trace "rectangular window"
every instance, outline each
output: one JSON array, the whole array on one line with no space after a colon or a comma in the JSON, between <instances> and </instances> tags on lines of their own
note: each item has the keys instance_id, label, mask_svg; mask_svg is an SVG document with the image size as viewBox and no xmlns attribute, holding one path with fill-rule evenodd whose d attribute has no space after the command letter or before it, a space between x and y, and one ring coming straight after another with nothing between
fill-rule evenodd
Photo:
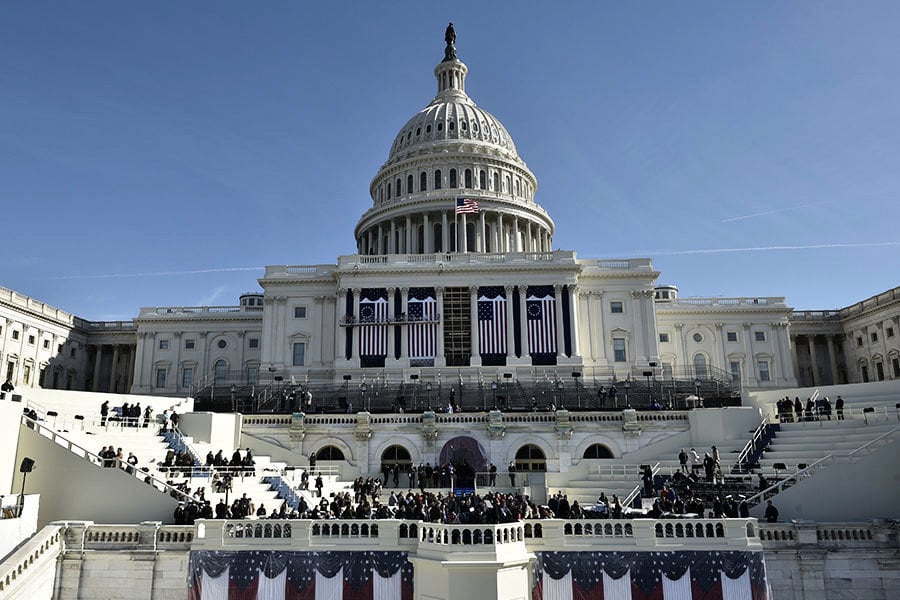
<instances>
[{"instance_id":1,"label":"rectangular window","mask_svg":"<svg viewBox=\"0 0 900 600\"><path fill-rule=\"evenodd\" d=\"M31 366L26 364L23 369L23 383L27 385L30 383L31 371Z\"/></svg>"},{"instance_id":2,"label":"rectangular window","mask_svg":"<svg viewBox=\"0 0 900 600\"><path fill-rule=\"evenodd\" d=\"M167 370L164 368L158 368L156 371L156 388L166 388L166 380Z\"/></svg>"},{"instance_id":3,"label":"rectangular window","mask_svg":"<svg viewBox=\"0 0 900 600\"><path fill-rule=\"evenodd\" d=\"M869 374L868 367L866 366L861 366L861 371L862 379L864 383L868 383L869 381Z\"/></svg>"},{"instance_id":4,"label":"rectangular window","mask_svg":"<svg viewBox=\"0 0 900 600\"><path fill-rule=\"evenodd\" d=\"M7 365L7 369L6 376L5 380L12 381L14 375L16 363L10 360Z\"/></svg>"},{"instance_id":5,"label":"rectangular window","mask_svg":"<svg viewBox=\"0 0 900 600\"><path fill-rule=\"evenodd\" d=\"M167 339L162 339L160 340L159 341L159 350L168 350L169 348L169 340Z\"/></svg>"},{"instance_id":6,"label":"rectangular window","mask_svg":"<svg viewBox=\"0 0 900 600\"><path fill-rule=\"evenodd\" d=\"M884 366L882 362L875 363L876 372L876 376L878 381L884 381L885 377ZM26 365L26 369L28 368Z\"/></svg>"},{"instance_id":7,"label":"rectangular window","mask_svg":"<svg viewBox=\"0 0 900 600\"><path fill-rule=\"evenodd\" d=\"M20 332L16 330L13 330L12 333L12 339L14 340L18 340L20 335Z\"/></svg>"},{"instance_id":8,"label":"rectangular window","mask_svg":"<svg viewBox=\"0 0 900 600\"><path fill-rule=\"evenodd\" d=\"M863 345L863 338L861 337L856 337L857 347L862 347Z\"/></svg>"},{"instance_id":9,"label":"rectangular window","mask_svg":"<svg viewBox=\"0 0 900 600\"><path fill-rule=\"evenodd\" d=\"M730 361L729 366L730 364L730 372L732 376L736 381L741 379L741 363L738 361Z\"/></svg>"},{"instance_id":10,"label":"rectangular window","mask_svg":"<svg viewBox=\"0 0 900 600\"><path fill-rule=\"evenodd\" d=\"M293 344L293 366L303 366L305 358L305 342L297 342Z\"/></svg>"},{"instance_id":11,"label":"rectangular window","mask_svg":"<svg viewBox=\"0 0 900 600\"><path fill-rule=\"evenodd\" d=\"M627 362L626 353L625 338L613 338L614 362Z\"/></svg>"},{"instance_id":12,"label":"rectangular window","mask_svg":"<svg viewBox=\"0 0 900 600\"><path fill-rule=\"evenodd\" d=\"M295 306L294 309L294 318L302 319L307 317L307 313L305 306Z\"/></svg>"},{"instance_id":13,"label":"rectangular window","mask_svg":"<svg viewBox=\"0 0 900 600\"><path fill-rule=\"evenodd\" d=\"M765 342L766 340L766 336L765 332L759 331L755 332L754 333L754 338L756 342Z\"/></svg>"},{"instance_id":14,"label":"rectangular window","mask_svg":"<svg viewBox=\"0 0 900 600\"><path fill-rule=\"evenodd\" d=\"M248 345L249 349L258 349L259 347L259 338L249 338L249 340Z\"/></svg>"},{"instance_id":15,"label":"rectangular window","mask_svg":"<svg viewBox=\"0 0 900 600\"><path fill-rule=\"evenodd\" d=\"M259 371L258 367L247 367L246 374L247 372L247 383L251 385L256 385L258 382L258 377Z\"/></svg>"},{"instance_id":16,"label":"rectangular window","mask_svg":"<svg viewBox=\"0 0 900 600\"><path fill-rule=\"evenodd\" d=\"M900 378L900 358L896 357L895 356L892 360L892 364L894 376L896 378Z\"/></svg>"},{"instance_id":17,"label":"rectangular window","mask_svg":"<svg viewBox=\"0 0 900 600\"><path fill-rule=\"evenodd\" d=\"M64 349L64 344L59 344L58 347L58 353L62 353Z\"/></svg>"},{"instance_id":18,"label":"rectangular window","mask_svg":"<svg viewBox=\"0 0 900 600\"><path fill-rule=\"evenodd\" d=\"M726 334L727 338L726 338L728 342L736 342L738 341L738 337L737 332L733 331L727 331Z\"/></svg>"},{"instance_id":19,"label":"rectangular window","mask_svg":"<svg viewBox=\"0 0 900 600\"><path fill-rule=\"evenodd\" d=\"M873 343L878 341L878 336L877 332L872 332L871 335L871 340ZM32 343L34 342L29 342Z\"/></svg>"},{"instance_id":20,"label":"rectangular window","mask_svg":"<svg viewBox=\"0 0 900 600\"><path fill-rule=\"evenodd\" d=\"M185 367L182 372L182 387L191 387L193 380L193 367Z\"/></svg>"},{"instance_id":21,"label":"rectangular window","mask_svg":"<svg viewBox=\"0 0 900 600\"><path fill-rule=\"evenodd\" d=\"M49 349L51 344L50 340L44 340L43 343L43 348L45 349Z\"/></svg>"},{"instance_id":22,"label":"rectangular window","mask_svg":"<svg viewBox=\"0 0 900 600\"><path fill-rule=\"evenodd\" d=\"M76 348L74 347L73 346L70 350L70 356L71 358L75 358L76 356Z\"/></svg>"},{"instance_id":23,"label":"rectangular window","mask_svg":"<svg viewBox=\"0 0 900 600\"><path fill-rule=\"evenodd\" d=\"M666 343L670 342L669 333L660 333L659 336L659 342L662 343Z\"/></svg>"},{"instance_id":24,"label":"rectangular window","mask_svg":"<svg viewBox=\"0 0 900 600\"><path fill-rule=\"evenodd\" d=\"M620 301L614 301L610 303L610 309L611 313L618 314L623 313L624 311L623 303Z\"/></svg>"},{"instance_id":25,"label":"rectangular window","mask_svg":"<svg viewBox=\"0 0 900 600\"><path fill-rule=\"evenodd\" d=\"M28 344L30 345L34 345L36 340L35 336L33 335L29 335L28 338Z\"/></svg>"},{"instance_id":26,"label":"rectangular window","mask_svg":"<svg viewBox=\"0 0 900 600\"><path fill-rule=\"evenodd\" d=\"M764 382L770 381L769 362L764 360L758 361L759 381Z\"/></svg>"},{"instance_id":27,"label":"rectangular window","mask_svg":"<svg viewBox=\"0 0 900 600\"><path fill-rule=\"evenodd\" d=\"M892 327L888 327L886 330L886 334L887 338L893 338L894 336L894 330Z\"/></svg>"},{"instance_id":28,"label":"rectangular window","mask_svg":"<svg viewBox=\"0 0 900 600\"><path fill-rule=\"evenodd\" d=\"M662 363L662 375L663 379L669 380L673 380L673 365L668 363Z\"/></svg>"},{"instance_id":29,"label":"rectangular window","mask_svg":"<svg viewBox=\"0 0 900 600\"><path fill-rule=\"evenodd\" d=\"M184 346L186 350L191 350L195 349L196 341L193 339L186 339L185 342L185 346Z\"/></svg>"}]
</instances>

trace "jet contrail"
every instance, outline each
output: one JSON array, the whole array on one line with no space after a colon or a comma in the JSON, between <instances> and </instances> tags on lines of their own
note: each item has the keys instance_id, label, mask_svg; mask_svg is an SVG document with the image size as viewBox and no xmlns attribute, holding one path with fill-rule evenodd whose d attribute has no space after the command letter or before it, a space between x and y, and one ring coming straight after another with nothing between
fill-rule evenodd
<instances>
[{"instance_id":1,"label":"jet contrail","mask_svg":"<svg viewBox=\"0 0 900 600\"><path fill-rule=\"evenodd\" d=\"M646 253L652 255L676 255L699 254L709 254L743 252L751 252L774 251L820 249L847 248L864 248L900 246L900 241L893 241L889 242L863 243L835 243L791 246L787 245L779 246L746 247L738 248L697 249L674 251L661 251Z\"/></svg>"},{"instance_id":2,"label":"jet contrail","mask_svg":"<svg viewBox=\"0 0 900 600\"><path fill-rule=\"evenodd\" d=\"M256 267L240 267L218 268L178 271L165 271L130 273L120 273L89 275L69 275L49 278L56 280L93 279L128 278L167 276L202 274L262 270L266 267L258 266Z\"/></svg>"},{"instance_id":3,"label":"jet contrail","mask_svg":"<svg viewBox=\"0 0 900 600\"><path fill-rule=\"evenodd\" d=\"M733 217L721 220L720 223L732 222L746 219L789 211L808 207L827 203L832 201L830 200L826 201L809 203L802 205L769 210L761 212Z\"/></svg>"}]
</instances>

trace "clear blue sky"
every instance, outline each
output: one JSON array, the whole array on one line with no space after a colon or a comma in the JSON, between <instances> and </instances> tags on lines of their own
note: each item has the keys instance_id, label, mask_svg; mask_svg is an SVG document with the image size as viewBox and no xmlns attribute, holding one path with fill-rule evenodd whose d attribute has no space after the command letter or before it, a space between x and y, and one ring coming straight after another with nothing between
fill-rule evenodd
<instances>
[{"instance_id":1,"label":"clear blue sky","mask_svg":"<svg viewBox=\"0 0 900 600\"><path fill-rule=\"evenodd\" d=\"M784 295L797 309L842 307L900 283L900 77L900 2L788 2L451 2L39 2L14 0L0 6L0 177L3 221L0 284L90 319L130 319L140 306L234 304L241 292L257 290L263 264L326 264L354 251L353 226L370 202L368 188L399 128L434 96L433 67L442 59L444 27L454 21L460 59L469 65L468 94L505 124L539 183L537 199L556 221L555 246L588 258L650 256L662 274L659 282L679 285L682 296Z\"/></svg>"}]
</instances>

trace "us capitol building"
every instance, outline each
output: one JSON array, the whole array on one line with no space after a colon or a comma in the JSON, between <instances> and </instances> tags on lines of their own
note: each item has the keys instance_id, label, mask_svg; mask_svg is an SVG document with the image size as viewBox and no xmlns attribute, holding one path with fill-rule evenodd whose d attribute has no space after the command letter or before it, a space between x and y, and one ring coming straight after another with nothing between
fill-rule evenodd
<instances>
[{"instance_id":1,"label":"us capitol building","mask_svg":"<svg viewBox=\"0 0 900 600\"><path fill-rule=\"evenodd\" d=\"M259 284L263 291L241 295L238 307L144 307L132 322L90 322L7 289L0 290L0 376L19 386L161 395L210 395L236 384L239 395L255 395L258 388L279 382L395 386L413 381L420 386L479 386L483 393L493 383L538 383L564 388L611 386L655 387L661 400L672 402L665 381L713 382L721 389L762 389L900 378L898 289L894 289L842 310L793 312L783 297L681 298L676 286L662 285L650 258L609 259L579 258L574 251L553 250L554 221L537 200L537 179L520 156L507 128L466 94L467 66L456 58L455 44L448 42L445 58L434 70L437 94L401 128L391 144L389 156L368 187L372 202L353 230L358 254L338 257L334 264L268 266Z\"/></svg>"}]
</instances>

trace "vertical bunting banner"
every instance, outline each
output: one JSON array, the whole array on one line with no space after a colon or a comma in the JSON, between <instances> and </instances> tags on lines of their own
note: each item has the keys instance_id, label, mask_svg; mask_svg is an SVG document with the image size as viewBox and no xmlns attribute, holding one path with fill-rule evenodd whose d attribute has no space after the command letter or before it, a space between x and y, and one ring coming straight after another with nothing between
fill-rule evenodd
<instances>
[{"instance_id":1,"label":"vertical bunting banner","mask_svg":"<svg viewBox=\"0 0 900 600\"><path fill-rule=\"evenodd\" d=\"M483 355L507 355L507 299L503 296L504 292L503 288L497 287L483 287L479 289L479 294L477 310L478 314L478 328L480 352Z\"/></svg>"},{"instance_id":2,"label":"vertical bunting banner","mask_svg":"<svg viewBox=\"0 0 900 600\"><path fill-rule=\"evenodd\" d=\"M433 360L436 353L437 303L433 295L433 288L410 288L407 307L408 351L411 361Z\"/></svg>"},{"instance_id":3,"label":"vertical bunting banner","mask_svg":"<svg viewBox=\"0 0 900 600\"><path fill-rule=\"evenodd\" d=\"M364 289L361 293L359 315L360 331L360 356L386 356L388 348L388 334L389 328L388 324L389 304L386 295L386 289Z\"/></svg>"},{"instance_id":4,"label":"vertical bunting banner","mask_svg":"<svg viewBox=\"0 0 900 600\"><path fill-rule=\"evenodd\" d=\"M670 552L538 552L533 579L532 600L584 600L588 599L617 600L767 600L767 584L762 552L743 551L677 551Z\"/></svg>"},{"instance_id":5,"label":"vertical bunting banner","mask_svg":"<svg viewBox=\"0 0 900 600\"><path fill-rule=\"evenodd\" d=\"M528 347L530 354L557 354L557 340L556 335L557 329L555 305L556 301L553 286L528 286L527 291L526 309L528 332Z\"/></svg>"},{"instance_id":6,"label":"vertical bunting banner","mask_svg":"<svg viewBox=\"0 0 900 600\"><path fill-rule=\"evenodd\" d=\"M388 551L324 552L287 552L264 550L260 551L195 551L190 553L190 584L187 600L413 600L413 567L406 552Z\"/></svg>"}]
</instances>

